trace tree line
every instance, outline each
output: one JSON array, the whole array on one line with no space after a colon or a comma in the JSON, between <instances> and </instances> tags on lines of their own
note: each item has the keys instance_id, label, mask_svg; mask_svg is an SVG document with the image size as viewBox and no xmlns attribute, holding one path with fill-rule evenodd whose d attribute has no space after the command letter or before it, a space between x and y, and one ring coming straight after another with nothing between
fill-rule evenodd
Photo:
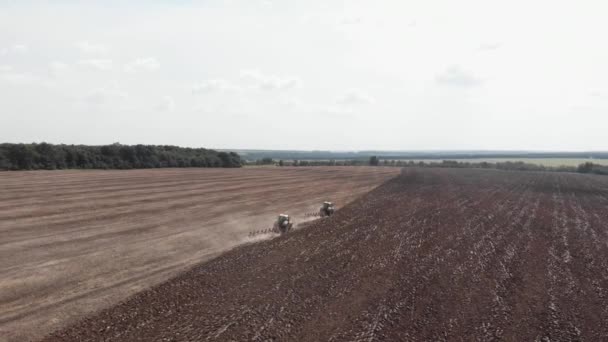
<instances>
[{"instance_id":1,"label":"tree line","mask_svg":"<svg viewBox=\"0 0 608 342\"><path fill-rule=\"evenodd\" d=\"M240 156L233 152L219 152L214 150L201 148L187 148L165 145L124 145L117 143L109 145L94 146L84 145L57 145L44 143L18 144L4 143L0 145L0 170L75 169L124 169L174 167L240 167L242 163Z\"/></svg>"},{"instance_id":2,"label":"tree line","mask_svg":"<svg viewBox=\"0 0 608 342\"><path fill-rule=\"evenodd\" d=\"M250 163L266 158L288 161L293 160L322 161L337 160L367 160L374 155L383 160L426 160L430 161L437 160L450 160L479 159L479 162L489 159L541 159L545 158L572 159L608 159L608 152L595 152L591 151L581 152L535 152L501 151L438 151L434 152L428 151L417 152L413 151L389 151L375 150L353 151L324 151L320 150L310 151L268 150L249 150L246 149L234 151L240 154Z\"/></svg>"},{"instance_id":3,"label":"tree line","mask_svg":"<svg viewBox=\"0 0 608 342\"><path fill-rule=\"evenodd\" d=\"M519 171L541 171L564 172L571 172L586 173L604 175L608 175L608 166L601 165L588 162L581 164L577 167L573 166L561 166L553 167L519 161L489 162L461 162L453 160L444 160L440 162L415 162L411 161L404 163L397 162L384 160L383 165L390 166L406 166L429 167L462 168L480 168Z\"/></svg>"},{"instance_id":4,"label":"tree line","mask_svg":"<svg viewBox=\"0 0 608 342\"><path fill-rule=\"evenodd\" d=\"M476 162L450 160L436 161L391 160L385 159L381 160L379 156L372 156L367 160L358 159L346 160L295 160L289 161L277 160L267 157L255 161L255 165L299 166L359 166L363 165L378 166L407 167L429 167L452 168L476 168L506 170L517 171L542 171L565 172L573 172L608 175L608 166L605 166L588 162L575 166L561 166L553 167L519 161L487 162L486 161Z\"/></svg>"},{"instance_id":5,"label":"tree line","mask_svg":"<svg viewBox=\"0 0 608 342\"><path fill-rule=\"evenodd\" d=\"M587 163L580 164L577 169L577 172L582 173L590 173L595 174L608 175L608 166L601 165L592 163L590 162L585 162Z\"/></svg>"},{"instance_id":6,"label":"tree line","mask_svg":"<svg viewBox=\"0 0 608 342\"><path fill-rule=\"evenodd\" d=\"M248 165L265 165L288 166L343 166L361 166L368 165L368 161L359 159L345 160L281 160L283 159L277 160L271 158L265 157L266 158L259 159L253 162L248 162Z\"/></svg>"}]
</instances>

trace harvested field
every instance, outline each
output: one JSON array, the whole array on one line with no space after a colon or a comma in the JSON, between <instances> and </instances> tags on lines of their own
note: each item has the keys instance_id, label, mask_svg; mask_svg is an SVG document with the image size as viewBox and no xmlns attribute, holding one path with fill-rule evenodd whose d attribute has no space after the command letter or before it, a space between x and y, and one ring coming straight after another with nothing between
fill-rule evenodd
<instances>
[{"instance_id":1,"label":"harvested field","mask_svg":"<svg viewBox=\"0 0 608 342\"><path fill-rule=\"evenodd\" d=\"M217 258L199 265L169 281L135 295L123 303L103 311L48 337L47 341L178 341L223 340L330 341L487 340L527 341L607 340L608 333L608 177L569 174L510 172L487 170L437 169L410 170L403 176L390 181L340 210L331 218L316 221L307 228L264 242L238 247Z\"/></svg>"},{"instance_id":2,"label":"harvested field","mask_svg":"<svg viewBox=\"0 0 608 342\"><path fill-rule=\"evenodd\" d=\"M0 174L0 318L0 341L20 341L37 338L93 312L116 303L143 289L167 279L196 264L248 240L248 231L271 227L278 213L284 211L294 215L297 222L302 220L306 212L316 210L323 200L333 199L340 207L397 174L400 170L389 168L349 167L320 167L314 168L178 169L111 171L66 171L4 172Z\"/></svg>"}]
</instances>

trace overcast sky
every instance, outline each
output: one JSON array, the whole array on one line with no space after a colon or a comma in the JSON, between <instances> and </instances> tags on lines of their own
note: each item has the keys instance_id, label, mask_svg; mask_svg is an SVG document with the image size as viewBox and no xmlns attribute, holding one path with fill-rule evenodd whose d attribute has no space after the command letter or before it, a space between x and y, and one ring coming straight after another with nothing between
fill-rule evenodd
<instances>
[{"instance_id":1,"label":"overcast sky","mask_svg":"<svg viewBox=\"0 0 608 342\"><path fill-rule=\"evenodd\" d=\"M191 1L0 1L0 142L165 144L217 148L306 149L358 150L363 149L419 150L443 149L608 150L608 3L604 1L402 1L257 0Z\"/></svg>"}]
</instances>

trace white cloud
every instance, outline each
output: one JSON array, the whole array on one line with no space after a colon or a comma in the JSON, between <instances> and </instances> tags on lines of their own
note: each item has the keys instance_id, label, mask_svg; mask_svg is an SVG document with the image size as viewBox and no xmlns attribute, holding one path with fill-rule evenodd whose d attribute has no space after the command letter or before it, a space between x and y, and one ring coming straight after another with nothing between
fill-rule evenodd
<instances>
[{"instance_id":1,"label":"white cloud","mask_svg":"<svg viewBox=\"0 0 608 342\"><path fill-rule=\"evenodd\" d=\"M234 85L229 82L225 80L219 79L212 79L210 80L203 81L197 84L192 87L192 94L199 94L220 91L235 90L239 88L238 86Z\"/></svg>"},{"instance_id":2,"label":"white cloud","mask_svg":"<svg viewBox=\"0 0 608 342\"><path fill-rule=\"evenodd\" d=\"M350 108L346 108L343 106L330 105L325 107L321 110L324 115L327 115L331 117L340 118L352 118L354 115L354 111Z\"/></svg>"},{"instance_id":3,"label":"white cloud","mask_svg":"<svg viewBox=\"0 0 608 342\"><path fill-rule=\"evenodd\" d=\"M350 90L338 98L336 102L341 105L352 105L371 104L375 102L374 98L358 90Z\"/></svg>"},{"instance_id":4,"label":"white cloud","mask_svg":"<svg viewBox=\"0 0 608 342\"><path fill-rule=\"evenodd\" d=\"M173 111L175 107L175 103L174 99L170 96L164 96L161 100L159 104L157 104L156 109L159 111L165 111L169 112Z\"/></svg>"},{"instance_id":5,"label":"white cloud","mask_svg":"<svg viewBox=\"0 0 608 342\"><path fill-rule=\"evenodd\" d=\"M499 49L502 45L501 43L493 42L494 43L487 42L480 44L480 45L478 49L481 51L490 51Z\"/></svg>"},{"instance_id":6,"label":"white cloud","mask_svg":"<svg viewBox=\"0 0 608 342\"><path fill-rule=\"evenodd\" d=\"M152 71L156 70L160 68L160 64L155 58L151 57L147 57L143 58L139 58L125 65L124 70L128 72L147 71Z\"/></svg>"},{"instance_id":7,"label":"white cloud","mask_svg":"<svg viewBox=\"0 0 608 342\"><path fill-rule=\"evenodd\" d=\"M279 99L279 104L286 107L290 108L294 108L300 106L301 106L301 101L295 98L289 97L288 98L284 98L280 100Z\"/></svg>"},{"instance_id":8,"label":"white cloud","mask_svg":"<svg viewBox=\"0 0 608 342\"><path fill-rule=\"evenodd\" d=\"M22 73L7 72L0 74L0 80L11 84L18 85L25 85L38 84L41 80L40 78L34 75L27 73Z\"/></svg>"},{"instance_id":9,"label":"white cloud","mask_svg":"<svg viewBox=\"0 0 608 342\"><path fill-rule=\"evenodd\" d=\"M11 50L12 52L17 53L24 53L28 51L28 47L27 46L22 44L17 44L19 45L14 45Z\"/></svg>"},{"instance_id":10,"label":"white cloud","mask_svg":"<svg viewBox=\"0 0 608 342\"><path fill-rule=\"evenodd\" d=\"M0 81L13 85L28 86L38 86L47 87L51 85L49 81L33 73L27 72L16 72L8 69L3 72L0 72Z\"/></svg>"},{"instance_id":11,"label":"white cloud","mask_svg":"<svg viewBox=\"0 0 608 342\"><path fill-rule=\"evenodd\" d=\"M363 20L362 16L344 16L346 17L342 17L338 22L338 25L342 26L349 25L353 25L360 24Z\"/></svg>"},{"instance_id":12,"label":"white cloud","mask_svg":"<svg viewBox=\"0 0 608 342\"><path fill-rule=\"evenodd\" d=\"M336 31L347 36L349 39L353 39L357 40L360 39L362 34L364 35L369 33L370 24L369 20L364 22L363 16L354 14L353 15L343 16L339 18L336 22L335 27Z\"/></svg>"},{"instance_id":13,"label":"white cloud","mask_svg":"<svg viewBox=\"0 0 608 342\"><path fill-rule=\"evenodd\" d=\"M54 61L49 63L49 67L50 71L53 76L56 76L62 73L68 69L68 65L65 63L57 61Z\"/></svg>"},{"instance_id":14,"label":"white cloud","mask_svg":"<svg viewBox=\"0 0 608 342\"><path fill-rule=\"evenodd\" d=\"M0 65L0 82L5 83L12 85L24 85L45 86L50 85L48 81L33 73L29 72L25 72L17 71L10 65Z\"/></svg>"},{"instance_id":15,"label":"white cloud","mask_svg":"<svg viewBox=\"0 0 608 342\"><path fill-rule=\"evenodd\" d=\"M283 90L293 88L299 83L299 79L292 77L281 77L274 75L270 75L264 74L258 70L245 70L241 72L241 77L247 82L251 84L255 87L264 90Z\"/></svg>"},{"instance_id":16,"label":"white cloud","mask_svg":"<svg viewBox=\"0 0 608 342\"><path fill-rule=\"evenodd\" d=\"M114 102L118 100L123 100L128 98L128 94L119 87L118 84L115 83L108 86L95 89L90 92L85 96L84 100L88 103L98 105Z\"/></svg>"},{"instance_id":17,"label":"white cloud","mask_svg":"<svg viewBox=\"0 0 608 342\"><path fill-rule=\"evenodd\" d=\"M49 75L48 73L49 77L55 79L63 75L67 72L69 68L68 64L58 61L53 61L48 64Z\"/></svg>"},{"instance_id":18,"label":"white cloud","mask_svg":"<svg viewBox=\"0 0 608 342\"><path fill-rule=\"evenodd\" d=\"M2 55L15 54L21 54L26 53L29 49L27 45L21 44L17 44L7 48L1 49L0 52L0 56Z\"/></svg>"},{"instance_id":19,"label":"white cloud","mask_svg":"<svg viewBox=\"0 0 608 342\"><path fill-rule=\"evenodd\" d=\"M82 52L86 54L104 54L108 52L110 50L105 45L92 43L85 41L84 42L80 42L75 45L82 51L80 52Z\"/></svg>"},{"instance_id":20,"label":"white cloud","mask_svg":"<svg viewBox=\"0 0 608 342\"><path fill-rule=\"evenodd\" d=\"M435 81L439 84L453 86L467 87L471 87L478 86L482 84L482 80L478 78L470 72L462 69L461 67L453 65L449 67L442 72L436 76Z\"/></svg>"},{"instance_id":21,"label":"white cloud","mask_svg":"<svg viewBox=\"0 0 608 342\"><path fill-rule=\"evenodd\" d=\"M194 107L194 111L195 111L201 114L215 114L217 113L217 109L211 106L207 105L199 105Z\"/></svg>"},{"instance_id":22,"label":"white cloud","mask_svg":"<svg viewBox=\"0 0 608 342\"><path fill-rule=\"evenodd\" d=\"M113 64L112 60L108 59L88 59L84 60L80 60L78 63L79 65L93 69L103 71L107 71L112 69L113 68Z\"/></svg>"},{"instance_id":23,"label":"white cloud","mask_svg":"<svg viewBox=\"0 0 608 342\"><path fill-rule=\"evenodd\" d=\"M353 89L345 92L335 100L335 103L321 108L321 112L325 115L336 118L351 118L355 116L357 109L364 105L369 105L375 103L375 99L362 91Z\"/></svg>"},{"instance_id":24,"label":"white cloud","mask_svg":"<svg viewBox=\"0 0 608 342\"><path fill-rule=\"evenodd\" d=\"M588 91L588 95L592 97L599 98L606 97L606 96L608 93L608 89L604 88L593 88L595 89L591 89Z\"/></svg>"},{"instance_id":25,"label":"white cloud","mask_svg":"<svg viewBox=\"0 0 608 342\"><path fill-rule=\"evenodd\" d=\"M281 77L273 75L268 75L256 70L245 70L240 73L241 82L237 83L233 83L224 79L214 79L206 80L194 85L192 88L192 94L198 94L222 91L232 91L241 90L247 88L252 88L264 90L285 90L295 87L299 82L298 78L290 77Z\"/></svg>"}]
</instances>

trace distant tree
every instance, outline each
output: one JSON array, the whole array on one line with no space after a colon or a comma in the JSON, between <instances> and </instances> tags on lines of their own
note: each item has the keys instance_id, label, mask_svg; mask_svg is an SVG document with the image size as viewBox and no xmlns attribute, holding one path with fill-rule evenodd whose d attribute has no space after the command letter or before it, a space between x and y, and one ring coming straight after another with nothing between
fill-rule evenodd
<instances>
[{"instance_id":1,"label":"distant tree","mask_svg":"<svg viewBox=\"0 0 608 342\"><path fill-rule=\"evenodd\" d=\"M577 172L582 173L590 173L604 175L608 175L608 166L600 165L601 164L596 164L589 162L585 162L587 163L580 164L577 168Z\"/></svg>"},{"instance_id":2,"label":"distant tree","mask_svg":"<svg viewBox=\"0 0 608 342\"><path fill-rule=\"evenodd\" d=\"M379 165L379 160L377 156L371 156L369 160L369 165L375 166Z\"/></svg>"},{"instance_id":3,"label":"distant tree","mask_svg":"<svg viewBox=\"0 0 608 342\"><path fill-rule=\"evenodd\" d=\"M38 168L34 163L36 155L32 145L20 144L11 144L8 149L8 158L11 164L13 169L25 170Z\"/></svg>"},{"instance_id":4,"label":"distant tree","mask_svg":"<svg viewBox=\"0 0 608 342\"><path fill-rule=\"evenodd\" d=\"M225 152L219 152L217 156L221 161L221 166L224 167L229 167L231 166L233 162L230 154L229 154Z\"/></svg>"},{"instance_id":5,"label":"distant tree","mask_svg":"<svg viewBox=\"0 0 608 342\"><path fill-rule=\"evenodd\" d=\"M7 150L0 145L0 170L10 170L12 167L12 165L8 158Z\"/></svg>"},{"instance_id":6,"label":"distant tree","mask_svg":"<svg viewBox=\"0 0 608 342\"><path fill-rule=\"evenodd\" d=\"M582 173L591 173L594 167L594 164L590 162L586 162L584 163L579 165L577 169L577 172Z\"/></svg>"},{"instance_id":7,"label":"distant tree","mask_svg":"<svg viewBox=\"0 0 608 342\"><path fill-rule=\"evenodd\" d=\"M46 169L53 169L57 168L57 162L58 156L55 155L56 153L54 146L47 143L43 142L39 144L31 144L36 153L35 161L34 161L37 168ZM61 163L63 163L65 159L61 157Z\"/></svg>"},{"instance_id":8,"label":"distant tree","mask_svg":"<svg viewBox=\"0 0 608 342\"><path fill-rule=\"evenodd\" d=\"M273 159L268 157L266 157L262 159L260 164L263 165L271 165L275 163Z\"/></svg>"},{"instance_id":9,"label":"distant tree","mask_svg":"<svg viewBox=\"0 0 608 342\"><path fill-rule=\"evenodd\" d=\"M282 167L283 165L284 167L284 163L283 160L279 160L279 161L278 165Z\"/></svg>"}]
</instances>

